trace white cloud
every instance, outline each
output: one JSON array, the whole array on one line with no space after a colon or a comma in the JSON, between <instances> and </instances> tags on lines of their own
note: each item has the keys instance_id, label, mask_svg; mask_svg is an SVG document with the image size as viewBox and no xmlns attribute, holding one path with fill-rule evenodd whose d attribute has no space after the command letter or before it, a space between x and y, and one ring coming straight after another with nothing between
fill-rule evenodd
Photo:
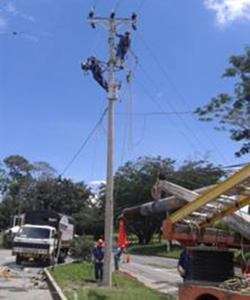
<instances>
[{"instance_id":1,"label":"white cloud","mask_svg":"<svg viewBox=\"0 0 250 300\"><path fill-rule=\"evenodd\" d=\"M5 5L4 10L9 16L14 17L19 17L31 22L36 22L35 18L33 16L29 15L19 12L19 11L16 6L13 2L9 2Z\"/></svg>"},{"instance_id":2,"label":"white cloud","mask_svg":"<svg viewBox=\"0 0 250 300\"><path fill-rule=\"evenodd\" d=\"M4 28L5 30L7 26L7 22L6 19L2 16L0 14L0 31L4 30Z\"/></svg>"},{"instance_id":3,"label":"white cloud","mask_svg":"<svg viewBox=\"0 0 250 300\"><path fill-rule=\"evenodd\" d=\"M13 2L8 2L5 7L5 11L13 16L14 16L18 15L18 11L16 7Z\"/></svg>"},{"instance_id":4,"label":"white cloud","mask_svg":"<svg viewBox=\"0 0 250 300\"><path fill-rule=\"evenodd\" d=\"M223 25L229 22L231 22L237 20L250 20L250 0L204 0L205 6L209 9L215 11L218 24Z\"/></svg>"},{"instance_id":5,"label":"white cloud","mask_svg":"<svg viewBox=\"0 0 250 300\"><path fill-rule=\"evenodd\" d=\"M102 184L106 184L106 181L104 180L95 180L97 181L92 181L88 183L91 185L96 186Z\"/></svg>"}]
</instances>

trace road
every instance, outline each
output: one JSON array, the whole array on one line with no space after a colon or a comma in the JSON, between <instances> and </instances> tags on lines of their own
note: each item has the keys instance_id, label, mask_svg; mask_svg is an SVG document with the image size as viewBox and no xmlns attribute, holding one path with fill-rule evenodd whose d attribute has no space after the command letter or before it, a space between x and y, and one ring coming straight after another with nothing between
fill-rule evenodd
<instances>
[{"instance_id":1,"label":"road","mask_svg":"<svg viewBox=\"0 0 250 300\"><path fill-rule=\"evenodd\" d=\"M15 258L11 254L11 250L0 250L0 299L13 300L53 300L48 289L46 281L44 281L44 277L42 274L42 268L35 267L30 263L23 266L17 266L15 263ZM12 275L12 278L8 278L8 275Z\"/></svg>"},{"instance_id":2,"label":"road","mask_svg":"<svg viewBox=\"0 0 250 300\"><path fill-rule=\"evenodd\" d=\"M127 272L136 277L140 281L144 283L147 286L167 294L176 294L178 290L178 286L182 281L176 269L177 261L176 259L165 258L161 257L148 256L130 255L130 263L123 263L121 258L120 270Z\"/></svg>"}]
</instances>

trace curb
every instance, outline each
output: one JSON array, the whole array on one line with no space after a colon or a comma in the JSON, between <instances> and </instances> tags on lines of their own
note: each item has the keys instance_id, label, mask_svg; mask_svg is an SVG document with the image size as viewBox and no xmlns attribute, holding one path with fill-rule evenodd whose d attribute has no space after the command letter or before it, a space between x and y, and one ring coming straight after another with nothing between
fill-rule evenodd
<instances>
[{"instance_id":1,"label":"curb","mask_svg":"<svg viewBox=\"0 0 250 300\"><path fill-rule=\"evenodd\" d=\"M50 271L46 268L44 268L44 273L47 279L49 290L50 288L51 295L54 300L67 300L66 296L63 293L61 289L55 281L49 272Z\"/></svg>"}]
</instances>

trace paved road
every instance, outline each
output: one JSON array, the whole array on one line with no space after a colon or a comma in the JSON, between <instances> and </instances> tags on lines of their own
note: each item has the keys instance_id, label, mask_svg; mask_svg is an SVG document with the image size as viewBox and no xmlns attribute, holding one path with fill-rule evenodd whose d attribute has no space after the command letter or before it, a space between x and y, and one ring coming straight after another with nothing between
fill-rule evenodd
<instances>
[{"instance_id":1,"label":"paved road","mask_svg":"<svg viewBox=\"0 0 250 300\"><path fill-rule=\"evenodd\" d=\"M120 269L129 273L134 276L140 281L146 285L152 288L167 294L176 294L178 290L178 286L182 281L176 269L177 261L176 259L162 258L163 257L145 256L131 255L130 263L120 263Z\"/></svg>"},{"instance_id":2,"label":"paved road","mask_svg":"<svg viewBox=\"0 0 250 300\"><path fill-rule=\"evenodd\" d=\"M22 266L17 266L15 263L15 258L11 254L11 250L0 250L0 299L13 300L52 300L51 296L46 283L42 274L42 269L32 266L31 264ZM7 276L3 276L3 271L9 269L10 273L16 277L10 278L5 277Z\"/></svg>"}]
</instances>

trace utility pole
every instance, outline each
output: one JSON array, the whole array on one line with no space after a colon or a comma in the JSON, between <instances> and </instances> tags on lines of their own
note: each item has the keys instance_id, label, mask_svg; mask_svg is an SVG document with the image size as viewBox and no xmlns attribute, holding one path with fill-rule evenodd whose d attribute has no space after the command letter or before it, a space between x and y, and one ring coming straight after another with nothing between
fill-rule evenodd
<instances>
[{"instance_id":1,"label":"utility pole","mask_svg":"<svg viewBox=\"0 0 250 300\"><path fill-rule=\"evenodd\" d=\"M107 27L109 32L108 37L109 52L108 71L108 126L107 149L107 178L106 191L105 214L105 230L104 239L105 243L104 262L104 270L103 285L108 287L112 287L112 253L113 231L113 221L114 223L113 210L114 206L113 191L114 182L113 177L113 165L114 123L114 104L117 99L117 90L118 86L115 78L114 73L116 65L115 48L115 39L116 31L117 27L123 24L131 25L133 29L136 29L135 25L136 19L136 15L133 13L131 18L116 18L114 12L111 13L109 17L94 17L94 13L95 12L91 11L88 18L93 29L95 28L97 23L100 23L106 27Z\"/></svg>"}]
</instances>

